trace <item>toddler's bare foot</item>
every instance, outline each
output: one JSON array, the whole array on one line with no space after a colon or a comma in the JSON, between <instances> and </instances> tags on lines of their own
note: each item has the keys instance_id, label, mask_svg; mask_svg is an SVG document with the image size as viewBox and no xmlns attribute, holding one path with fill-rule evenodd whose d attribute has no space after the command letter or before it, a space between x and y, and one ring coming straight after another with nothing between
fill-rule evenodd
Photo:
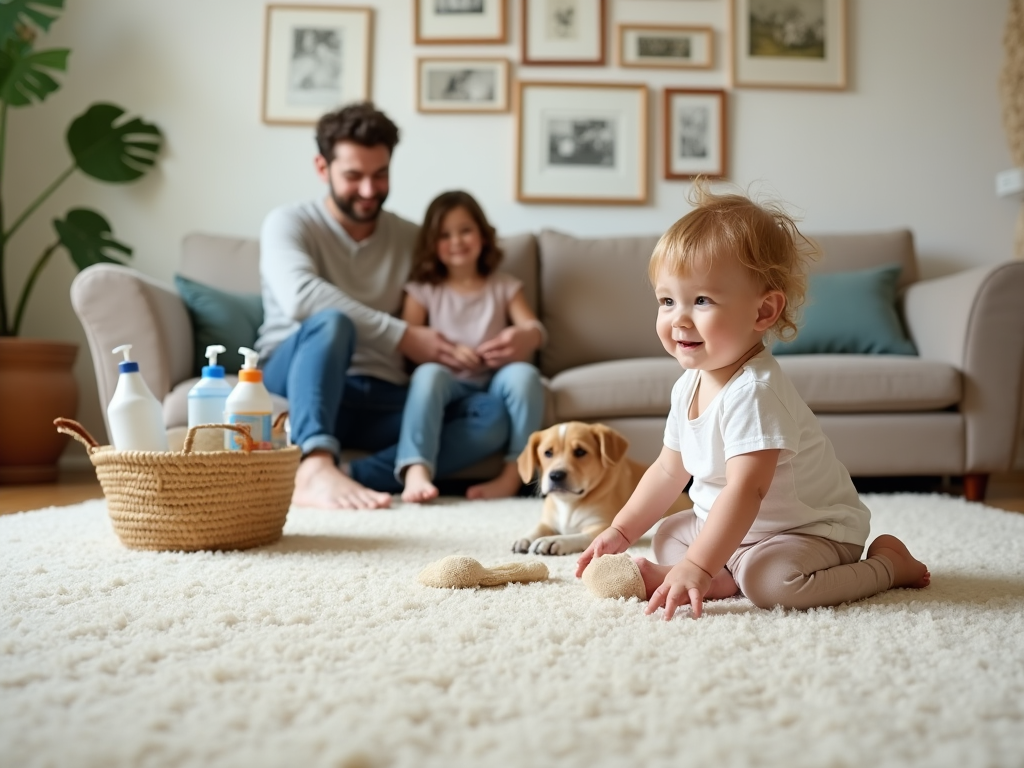
<instances>
[{"instance_id":1,"label":"toddler's bare foot","mask_svg":"<svg viewBox=\"0 0 1024 768\"><path fill-rule=\"evenodd\" d=\"M928 586L930 582L930 573L925 564L915 559L904 544L897 538L891 535L884 534L877 537L868 548L867 554L868 558L878 555L885 557L892 563L894 574L893 588L922 588Z\"/></svg>"},{"instance_id":2,"label":"toddler's bare foot","mask_svg":"<svg viewBox=\"0 0 1024 768\"><path fill-rule=\"evenodd\" d=\"M504 498L514 496L520 489L521 483L516 464L512 463L506 463L501 474L496 478L488 482L471 486L467 489L466 498L471 499L487 499Z\"/></svg>"},{"instance_id":3,"label":"toddler's bare foot","mask_svg":"<svg viewBox=\"0 0 1024 768\"><path fill-rule=\"evenodd\" d=\"M329 509L347 508L352 509L378 509L390 506L391 498L390 494L374 491L363 486L344 473L335 465L333 456L328 453L315 451L301 460L296 476L295 488L293 492L292 504L301 507L313 507Z\"/></svg>"},{"instance_id":4,"label":"toddler's bare foot","mask_svg":"<svg viewBox=\"0 0 1024 768\"><path fill-rule=\"evenodd\" d=\"M671 567L658 564L641 557L635 557L634 560L638 567L645 586L648 601L653 593L664 581ZM722 568L714 578L708 592L704 597L705 600L723 599L739 594L739 588L728 570Z\"/></svg>"},{"instance_id":5,"label":"toddler's bare foot","mask_svg":"<svg viewBox=\"0 0 1024 768\"><path fill-rule=\"evenodd\" d=\"M402 501L413 503L423 503L438 497L440 490L431 482L431 478L427 468L423 465L414 464L407 468L404 479L404 489L401 495Z\"/></svg>"}]
</instances>

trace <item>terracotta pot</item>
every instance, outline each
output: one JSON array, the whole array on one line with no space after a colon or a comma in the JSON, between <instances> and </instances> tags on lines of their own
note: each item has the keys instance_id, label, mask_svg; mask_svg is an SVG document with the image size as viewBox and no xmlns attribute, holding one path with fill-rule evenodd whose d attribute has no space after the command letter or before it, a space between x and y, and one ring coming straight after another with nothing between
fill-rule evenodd
<instances>
[{"instance_id":1,"label":"terracotta pot","mask_svg":"<svg viewBox=\"0 0 1024 768\"><path fill-rule=\"evenodd\" d=\"M58 417L72 418L77 414L78 390L73 368L78 349L77 345L63 342L13 337L0 337L0 485L54 482L57 478L57 464L69 437L56 431L52 421Z\"/></svg>"}]
</instances>

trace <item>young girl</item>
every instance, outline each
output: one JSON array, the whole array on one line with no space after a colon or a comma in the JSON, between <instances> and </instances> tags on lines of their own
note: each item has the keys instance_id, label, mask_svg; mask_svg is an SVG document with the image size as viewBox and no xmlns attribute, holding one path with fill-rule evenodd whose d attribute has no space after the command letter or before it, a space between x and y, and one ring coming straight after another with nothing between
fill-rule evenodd
<instances>
[{"instance_id":1,"label":"young girl","mask_svg":"<svg viewBox=\"0 0 1024 768\"><path fill-rule=\"evenodd\" d=\"M765 346L765 338L795 336L795 308L802 302L806 286L805 257L812 248L781 208L758 205L739 195L713 195L700 183L696 184L696 208L673 225L656 245L648 270L659 302L656 330L666 350L685 370L673 389L662 452L613 522L578 559L577 577L596 556L623 552L657 522L693 476L689 495L694 508L665 518L652 541L655 562L634 558L649 600L648 615L663 605L668 620L679 605L691 604L693 618L701 617L703 600L729 597L741 592L758 607L812 608L861 599L894 587L926 587L931 575L895 536L877 536L860 561L871 517L814 416Z\"/></svg>"},{"instance_id":2,"label":"young girl","mask_svg":"<svg viewBox=\"0 0 1024 768\"><path fill-rule=\"evenodd\" d=\"M544 330L525 299L519 279L495 271L502 258L494 228L489 225L479 204L466 192L454 191L441 194L429 205L418 240L416 256L403 307L403 320L412 325L431 325L452 344L440 363L424 363L414 370L403 415L394 476L404 484L403 501L424 502L436 497L439 491L432 482L445 406L475 391L488 391L502 399L510 416L510 437L503 470L495 480L468 488L468 498L496 498L514 495L520 486L515 460L525 447L530 434L540 428L544 403L539 371L531 364L515 360L533 354L544 342Z\"/></svg>"}]
</instances>

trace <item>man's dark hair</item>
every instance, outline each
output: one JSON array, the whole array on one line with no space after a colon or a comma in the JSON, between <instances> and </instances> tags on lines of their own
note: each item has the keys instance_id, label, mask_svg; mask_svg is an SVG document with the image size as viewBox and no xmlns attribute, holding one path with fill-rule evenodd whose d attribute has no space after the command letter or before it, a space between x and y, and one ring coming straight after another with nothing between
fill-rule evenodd
<instances>
[{"instance_id":1,"label":"man's dark hair","mask_svg":"<svg viewBox=\"0 0 1024 768\"><path fill-rule=\"evenodd\" d=\"M386 146L390 154L399 140L399 131L396 125L382 112L375 108L371 101L351 104L322 116L317 124L316 139L320 154L330 163L334 158L335 147L338 142L349 141L367 147L382 145Z\"/></svg>"}]
</instances>

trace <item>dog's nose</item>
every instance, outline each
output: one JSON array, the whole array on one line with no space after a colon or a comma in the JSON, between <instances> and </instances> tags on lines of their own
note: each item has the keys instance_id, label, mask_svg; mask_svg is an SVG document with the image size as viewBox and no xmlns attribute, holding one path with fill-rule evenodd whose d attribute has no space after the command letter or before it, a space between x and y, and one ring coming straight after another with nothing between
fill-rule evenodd
<instances>
[{"instance_id":1,"label":"dog's nose","mask_svg":"<svg viewBox=\"0 0 1024 768\"><path fill-rule=\"evenodd\" d=\"M553 482L560 482L565 480L567 476L567 472L564 470L558 469L560 470L553 470L549 472L549 479Z\"/></svg>"}]
</instances>

